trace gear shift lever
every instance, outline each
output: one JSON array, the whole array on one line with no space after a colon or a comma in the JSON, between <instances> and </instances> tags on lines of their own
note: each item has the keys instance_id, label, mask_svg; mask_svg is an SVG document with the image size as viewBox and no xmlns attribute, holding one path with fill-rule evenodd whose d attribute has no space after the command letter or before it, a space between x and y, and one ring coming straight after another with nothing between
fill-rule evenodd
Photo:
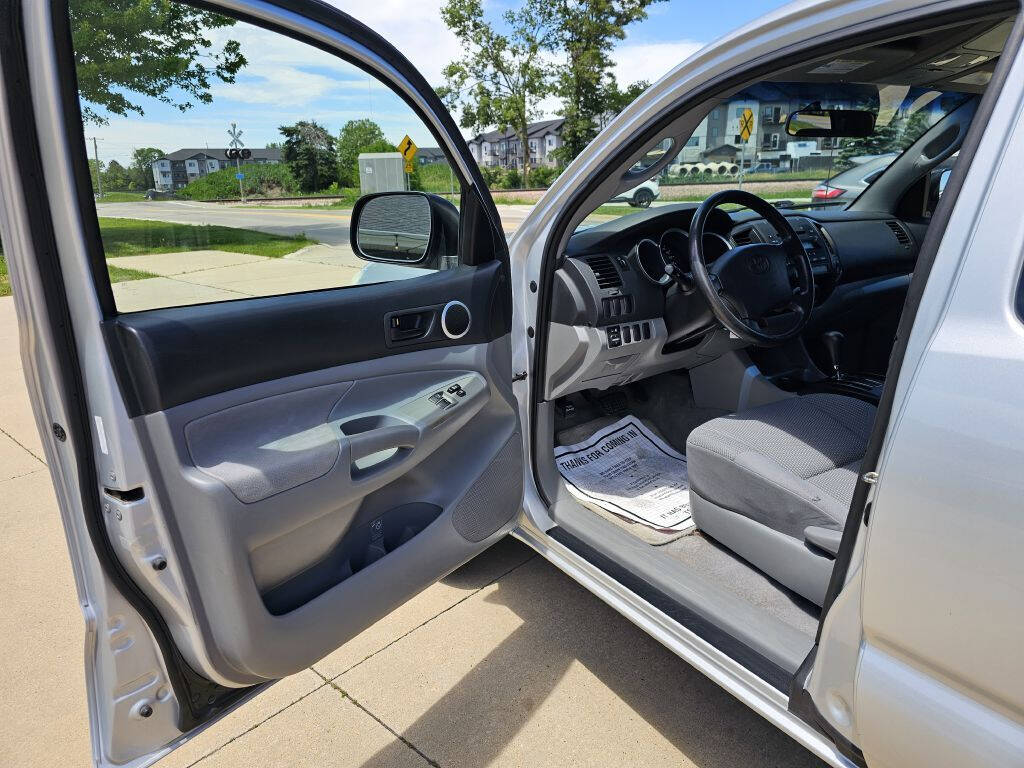
<instances>
[{"instance_id":1,"label":"gear shift lever","mask_svg":"<svg viewBox=\"0 0 1024 768\"><path fill-rule=\"evenodd\" d=\"M845 338L844 334L838 331L831 331L823 334L820 339L824 347L829 362L832 367L832 378L838 380L842 378L842 374L840 368L840 362L843 343Z\"/></svg>"}]
</instances>

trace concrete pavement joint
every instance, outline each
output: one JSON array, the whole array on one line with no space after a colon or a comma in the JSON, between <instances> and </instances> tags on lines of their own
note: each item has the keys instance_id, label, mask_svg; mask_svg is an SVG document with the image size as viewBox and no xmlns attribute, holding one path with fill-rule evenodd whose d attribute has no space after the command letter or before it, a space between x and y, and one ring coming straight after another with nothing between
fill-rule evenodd
<instances>
[{"instance_id":1,"label":"concrete pavement joint","mask_svg":"<svg viewBox=\"0 0 1024 768\"><path fill-rule=\"evenodd\" d=\"M8 432L1 427L0 428L0 434L4 435L17 445L24 450L31 456L42 464L44 467L47 466L45 460L38 456ZM31 474L30 472L25 474Z\"/></svg>"},{"instance_id":2,"label":"concrete pavement joint","mask_svg":"<svg viewBox=\"0 0 1024 768\"><path fill-rule=\"evenodd\" d=\"M320 685L264 718L191 763L186 768L192 768L218 752L231 743L248 734L327 685L341 694L415 752L434 768L440 768L439 764L398 733L370 711L334 682L337 678L360 665L396 643L472 597L482 590L533 560L538 555L534 554L522 562L503 572L456 602L393 640L360 661L347 668L330 680L313 666L308 668L325 683Z\"/></svg>"},{"instance_id":3,"label":"concrete pavement joint","mask_svg":"<svg viewBox=\"0 0 1024 768\"><path fill-rule=\"evenodd\" d=\"M402 640L409 635L419 630L474 596L487 587L491 585L533 560L537 556L535 552L524 561L502 573L433 616L429 618L397 637L380 648L328 680L331 683ZM310 670L327 680L328 679L311 665Z\"/></svg>"},{"instance_id":4,"label":"concrete pavement joint","mask_svg":"<svg viewBox=\"0 0 1024 768\"><path fill-rule=\"evenodd\" d=\"M232 737L214 749L207 753L188 765L186 768L192 768L203 761L212 756L233 742L243 737L275 717L323 688L327 685L326 680L324 684L319 685L288 704L282 707L237 735ZM313 670L322 680L324 678Z\"/></svg>"},{"instance_id":5,"label":"concrete pavement joint","mask_svg":"<svg viewBox=\"0 0 1024 768\"><path fill-rule=\"evenodd\" d=\"M344 690L337 685L332 681L326 679L323 675L313 670L317 674L326 681L324 682L338 692L355 706L366 714L434 768L441 768L438 762L432 759L401 734L387 724Z\"/></svg>"}]
</instances>

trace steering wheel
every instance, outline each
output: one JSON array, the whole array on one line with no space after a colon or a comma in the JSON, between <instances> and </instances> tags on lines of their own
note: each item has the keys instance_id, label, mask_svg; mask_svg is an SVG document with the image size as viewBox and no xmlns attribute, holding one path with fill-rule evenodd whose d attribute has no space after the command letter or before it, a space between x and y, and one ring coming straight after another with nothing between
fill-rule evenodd
<instances>
[{"instance_id":1,"label":"steering wheel","mask_svg":"<svg viewBox=\"0 0 1024 768\"><path fill-rule=\"evenodd\" d=\"M762 198L741 190L726 190L714 194L703 201L695 213L689 232L689 260L693 279L715 316L727 330L742 340L761 346L777 346L797 336L807 324L814 304L814 284L810 260L791 225L778 210ZM780 243L753 243L732 248L708 265L704 255L704 233L713 210L726 203L739 204L757 213L774 228L780 239Z\"/></svg>"}]
</instances>

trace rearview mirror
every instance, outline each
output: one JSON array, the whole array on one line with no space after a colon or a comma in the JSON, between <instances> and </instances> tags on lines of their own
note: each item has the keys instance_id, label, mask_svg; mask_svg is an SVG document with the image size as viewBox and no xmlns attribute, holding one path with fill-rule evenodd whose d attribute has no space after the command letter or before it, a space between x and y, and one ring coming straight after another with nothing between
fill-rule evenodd
<instances>
[{"instance_id":1,"label":"rearview mirror","mask_svg":"<svg viewBox=\"0 0 1024 768\"><path fill-rule=\"evenodd\" d=\"M437 269L448 265L447 261L457 257L457 245L459 218L458 209L448 201L438 196L421 192L386 192L366 195L358 199L353 209L350 222L350 240L353 251L357 256L366 260L420 266Z\"/></svg>"},{"instance_id":2,"label":"rearview mirror","mask_svg":"<svg viewBox=\"0 0 1024 768\"><path fill-rule=\"evenodd\" d=\"M832 137L841 138L862 138L874 134L875 116L873 112L858 110L808 109L794 111L788 116L785 126L786 133L791 136L806 138Z\"/></svg>"}]
</instances>

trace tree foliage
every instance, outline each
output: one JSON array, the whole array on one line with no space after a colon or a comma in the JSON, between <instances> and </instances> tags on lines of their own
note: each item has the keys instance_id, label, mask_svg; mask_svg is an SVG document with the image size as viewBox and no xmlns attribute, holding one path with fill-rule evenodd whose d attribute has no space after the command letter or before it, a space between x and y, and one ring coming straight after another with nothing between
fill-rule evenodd
<instances>
[{"instance_id":1,"label":"tree foliage","mask_svg":"<svg viewBox=\"0 0 1024 768\"><path fill-rule=\"evenodd\" d=\"M236 40L228 40L216 49L207 35L210 30L234 25L235 21L221 14L200 10L168 0L70 0L69 8L83 118L88 123L106 124L107 119L103 112L123 116L131 112L145 114L142 107L131 94L147 96L186 112L197 103L211 103L210 86L215 81L234 82L236 73L247 63Z\"/></svg>"},{"instance_id":2,"label":"tree foliage","mask_svg":"<svg viewBox=\"0 0 1024 768\"><path fill-rule=\"evenodd\" d=\"M347 122L343 127L339 135L338 144L338 180L341 187L359 187L358 154L370 151L396 151L394 146L390 146L388 150L370 149L368 148L386 142L384 134L379 125L370 119L358 119Z\"/></svg>"},{"instance_id":3,"label":"tree foliage","mask_svg":"<svg viewBox=\"0 0 1024 768\"><path fill-rule=\"evenodd\" d=\"M111 160L102 173L102 179L104 192L117 191L129 191L131 188L131 175L129 171L116 160Z\"/></svg>"},{"instance_id":4,"label":"tree foliage","mask_svg":"<svg viewBox=\"0 0 1024 768\"><path fill-rule=\"evenodd\" d=\"M131 187L136 190L144 191L153 187L155 182L152 171L152 163L166 154L162 150L154 147L142 147L133 150L128 171L131 176Z\"/></svg>"},{"instance_id":5,"label":"tree foliage","mask_svg":"<svg viewBox=\"0 0 1024 768\"><path fill-rule=\"evenodd\" d=\"M485 19L482 0L448 0L442 8L442 18L459 39L465 53L461 59L447 65L444 70L445 84L438 92L451 109L460 109L460 125L479 131L488 126L495 126L502 131L511 129L521 143L524 181L529 173L528 124L539 115L537 109L540 100L550 93L552 84L543 55L555 44L555 18L550 0L524 0L518 9L504 11L501 30Z\"/></svg>"},{"instance_id":6,"label":"tree foliage","mask_svg":"<svg viewBox=\"0 0 1024 768\"><path fill-rule=\"evenodd\" d=\"M576 157L603 127L604 116L618 112L631 101L624 98L628 94L638 95L647 85L633 84L624 92L620 91L612 70L613 64L611 56L615 43L625 37L625 28L632 23L647 18L647 6L662 0L557 0L553 4L556 21L556 46L564 55L566 60L557 78L554 91L562 101L562 115L565 119L560 150L560 160L565 163Z\"/></svg>"},{"instance_id":7,"label":"tree foliage","mask_svg":"<svg viewBox=\"0 0 1024 768\"><path fill-rule=\"evenodd\" d=\"M301 191L308 193L323 190L338 179L338 166L336 156L336 141L325 127L313 121L300 121L294 125L282 126L278 129L284 138L282 158L290 170Z\"/></svg>"}]
</instances>

